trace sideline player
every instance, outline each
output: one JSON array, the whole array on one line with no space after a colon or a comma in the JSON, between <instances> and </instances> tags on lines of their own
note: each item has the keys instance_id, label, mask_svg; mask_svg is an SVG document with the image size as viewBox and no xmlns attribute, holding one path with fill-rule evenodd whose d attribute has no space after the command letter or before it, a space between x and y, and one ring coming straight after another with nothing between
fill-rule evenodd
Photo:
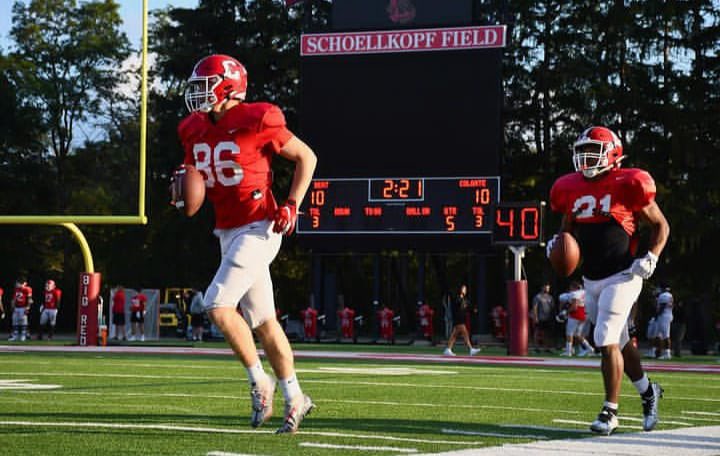
<instances>
[{"instance_id":1,"label":"sideline player","mask_svg":"<svg viewBox=\"0 0 720 456\"><path fill-rule=\"evenodd\" d=\"M128 341L133 341L138 340L143 342L145 341L144 328L147 298L142 292L139 292L131 298L130 312L131 316L131 335L128 339Z\"/></svg>"},{"instance_id":2,"label":"sideline player","mask_svg":"<svg viewBox=\"0 0 720 456\"><path fill-rule=\"evenodd\" d=\"M655 335L658 341L657 345L658 353L658 359L663 360L668 360L672 359L671 349L670 330L673 319L673 309L674 299L670 289L666 287L663 287L658 290L659 292L656 299L656 308L655 323L656 321Z\"/></svg>"},{"instance_id":3,"label":"sideline player","mask_svg":"<svg viewBox=\"0 0 720 456\"><path fill-rule=\"evenodd\" d=\"M23 341L27 340L28 328L28 316L30 312L30 308L33 303L32 288L28 286L25 279L21 278L16 280L13 296L11 300L12 316L12 321L13 331L9 341L14 341L18 340Z\"/></svg>"},{"instance_id":4,"label":"sideline player","mask_svg":"<svg viewBox=\"0 0 720 456\"><path fill-rule=\"evenodd\" d=\"M251 425L257 428L270 418L276 381L263 370L253 339L252 330L258 336L280 385L285 401L285 419L277 433L295 433L303 419L314 407L312 400L302 392L295 371L293 354L287 338L276 318L272 284L269 267L279 250L283 233L289 236L294 230L298 207L308 189L317 161L314 151L287 129L284 115L278 107L269 103L246 103L247 73L240 61L225 55L210 55L197 62L188 81L185 99L190 114L180 123L178 131L185 153L184 164L195 166L205 177L207 198L213 203L216 219L215 232L221 247L221 263L205 294L204 304L209 316L222 333L247 371L251 389L252 406ZM277 204L271 190L272 182L271 162L276 154L296 163L288 197L282 205ZM176 186L171 186L175 195L180 195ZM239 303L243 316L235 311Z\"/></svg>"},{"instance_id":5,"label":"sideline player","mask_svg":"<svg viewBox=\"0 0 720 456\"><path fill-rule=\"evenodd\" d=\"M656 186L652 178L646 171L638 169L620 169L621 161L625 158L621 141L614 132L604 127L591 127L582 132L573 145L573 161L576 172L564 175L557 179L551 190L550 198L553 211L563 213L561 231L571 232L578 241L583 259L583 275L586 309L589 320L595 324L594 340L602 355L601 368L605 391L605 400L597 418L589 428L596 433L611 434L619 425L618 410L623 371L628 376L641 396L644 417L643 429L650 432L658 423L658 401L663 391L659 384L650 382L642 367L639 351L629 341L627 320L632 307L641 292L643 281L651 276L669 236L668 222L655 201ZM637 257L637 230L639 222L649 223L651 230L648 251ZM556 237L547 244L549 254Z\"/></svg>"},{"instance_id":6,"label":"sideline player","mask_svg":"<svg viewBox=\"0 0 720 456\"><path fill-rule=\"evenodd\" d=\"M44 301L40 308L40 317L38 333L38 340L42 340L43 329L46 325L48 329L48 340L52 340L56 323L57 315L61 300L62 292L56 285L55 281L51 279L46 281L45 286Z\"/></svg>"},{"instance_id":7,"label":"sideline player","mask_svg":"<svg viewBox=\"0 0 720 456\"><path fill-rule=\"evenodd\" d=\"M584 291L581 284L576 281L572 281L569 285L567 292L560 295L558 299L563 310L567 318L566 325L566 344L565 349L560 356L573 356L573 342L576 341L581 348L578 350L578 356L583 357L594 352L594 350L584 337L584 329L586 322L586 317Z\"/></svg>"}]
</instances>

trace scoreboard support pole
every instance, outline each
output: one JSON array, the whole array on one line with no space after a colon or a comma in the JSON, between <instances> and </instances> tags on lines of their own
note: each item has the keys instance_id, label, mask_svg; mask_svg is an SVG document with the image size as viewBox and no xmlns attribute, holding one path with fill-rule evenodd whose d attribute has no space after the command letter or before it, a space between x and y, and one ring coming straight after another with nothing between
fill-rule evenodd
<instances>
[{"instance_id":1,"label":"scoreboard support pole","mask_svg":"<svg viewBox=\"0 0 720 456\"><path fill-rule=\"evenodd\" d=\"M508 354L516 356L528 356L528 288L526 280L521 280L522 262L525 252L525 246L509 246L510 251L514 254L514 275L512 281L507 281L506 287L507 293L509 321L509 335Z\"/></svg>"}]
</instances>

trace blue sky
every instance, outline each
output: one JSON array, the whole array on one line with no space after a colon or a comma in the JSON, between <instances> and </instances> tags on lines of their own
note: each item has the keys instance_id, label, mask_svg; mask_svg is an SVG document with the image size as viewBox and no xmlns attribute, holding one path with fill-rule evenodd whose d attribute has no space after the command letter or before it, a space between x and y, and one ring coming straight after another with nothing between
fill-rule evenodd
<instances>
[{"instance_id":1,"label":"blue sky","mask_svg":"<svg viewBox=\"0 0 720 456\"><path fill-rule=\"evenodd\" d=\"M120 13L124 22L124 30L134 47L139 47L141 38L142 18L142 8L143 0L115 0L120 6ZM0 0L0 46L6 50L10 45L9 34L12 23L11 19L12 7L16 0ZM148 10L163 8L169 6L195 8L198 4L200 0L148 0ZM24 0L25 4L30 0Z\"/></svg>"}]
</instances>

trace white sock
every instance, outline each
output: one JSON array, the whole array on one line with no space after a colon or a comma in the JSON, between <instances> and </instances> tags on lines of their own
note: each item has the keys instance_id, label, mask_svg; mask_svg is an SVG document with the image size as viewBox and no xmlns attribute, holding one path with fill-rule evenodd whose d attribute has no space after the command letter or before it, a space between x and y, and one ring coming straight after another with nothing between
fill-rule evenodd
<instances>
[{"instance_id":1,"label":"white sock","mask_svg":"<svg viewBox=\"0 0 720 456\"><path fill-rule=\"evenodd\" d=\"M603 405L603 406L611 409L617 412L618 408L618 404L607 401L605 401Z\"/></svg>"},{"instance_id":2,"label":"white sock","mask_svg":"<svg viewBox=\"0 0 720 456\"><path fill-rule=\"evenodd\" d=\"M566 353L572 353L572 343L568 342L566 344Z\"/></svg>"},{"instance_id":3,"label":"white sock","mask_svg":"<svg viewBox=\"0 0 720 456\"><path fill-rule=\"evenodd\" d=\"M633 383L633 384L640 395L644 394L648 389L650 384L649 385L649 380L646 373L644 373L642 378L634 382Z\"/></svg>"},{"instance_id":4,"label":"white sock","mask_svg":"<svg viewBox=\"0 0 720 456\"><path fill-rule=\"evenodd\" d=\"M262 364L258 358L258 361L253 365L249 367L246 367L246 371L247 371L249 383L251 387L259 380L263 380L268 376L264 371Z\"/></svg>"},{"instance_id":5,"label":"white sock","mask_svg":"<svg viewBox=\"0 0 720 456\"><path fill-rule=\"evenodd\" d=\"M302 394L298 379L293 372L293 375L286 379L281 379L279 383L281 391L282 391L285 401L288 402L298 395Z\"/></svg>"},{"instance_id":6,"label":"white sock","mask_svg":"<svg viewBox=\"0 0 720 456\"><path fill-rule=\"evenodd\" d=\"M587 341L588 340L584 340L582 343L583 348L588 351L591 350L591 346L590 345Z\"/></svg>"}]
</instances>

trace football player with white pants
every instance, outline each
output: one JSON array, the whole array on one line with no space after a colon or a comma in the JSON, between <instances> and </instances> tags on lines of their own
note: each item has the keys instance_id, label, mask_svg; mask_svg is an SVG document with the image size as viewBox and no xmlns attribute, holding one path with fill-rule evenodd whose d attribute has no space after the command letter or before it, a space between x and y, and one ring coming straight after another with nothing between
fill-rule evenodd
<instances>
[{"instance_id":1,"label":"football player with white pants","mask_svg":"<svg viewBox=\"0 0 720 456\"><path fill-rule=\"evenodd\" d=\"M204 304L210 318L223 334L238 358L246 368L251 389L252 408L251 425L257 428L271 417L274 391L278 382L285 400L285 418L277 433L295 433L304 418L315 407L310 397L303 393L295 373L293 353L285 333L276 318L271 277L269 267L279 250L283 234L292 234L296 222L298 205L302 200L310 184L317 160L315 154L307 145L288 130L282 110L269 103L246 103L247 72L240 62L229 56L216 54L201 59L195 66L188 82L185 99L190 114L179 124L178 133L185 152L184 166L195 166L203 176L207 197L213 204L215 211L215 233L220 243L222 257L220 265L204 296ZM287 199L279 206L272 193L271 161L277 155L294 162L295 168ZM264 371L253 340L253 330L258 337L278 381ZM172 185L174 203L184 201L181 186Z\"/></svg>"},{"instance_id":2,"label":"football player with white pants","mask_svg":"<svg viewBox=\"0 0 720 456\"><path fill-rule=\"evenodd\" d=\"M643 369L639 352L630 341L627 324L629 314L642 289L643 281L652 275L669 236L669 225L655 200L656 186L650 174L640 169L621 169L620 165L624 157L622 143L615 133L604 127L590 127L581 133L575 142L573 150L573 163L576 171L558 178L551 189L550 200L553 211L562 213L561 231L570 232L577 239L583 260L582 269L587 317L595 325L594 340L602 355L601 368L606 398L600 412L589 428L594 432L609 435L619 427L618 410L623 372L627 375L640 395L643 411L643 429L649 432L658 424L658 403L663 391L659 384L649 380ZM650 225L650 235L645 254L637 253L637 229L640 222ZM549 253L556 238L547 243Z\"/></svg>"},{"instance_id":3,"label":"football player with white pants","mask_svg":"<svg viewBox=\"0 0 720 456\"><path fill-rule=\"evenodd\" d=\"M656 320L655 336L658 341L658 349L659 359L664 360L669 360L672 358L671 349L670 331L673 318L673 296L668 289L664 289L656 298L656 312L655 322Z\"/></svg>"}]
</instances>

